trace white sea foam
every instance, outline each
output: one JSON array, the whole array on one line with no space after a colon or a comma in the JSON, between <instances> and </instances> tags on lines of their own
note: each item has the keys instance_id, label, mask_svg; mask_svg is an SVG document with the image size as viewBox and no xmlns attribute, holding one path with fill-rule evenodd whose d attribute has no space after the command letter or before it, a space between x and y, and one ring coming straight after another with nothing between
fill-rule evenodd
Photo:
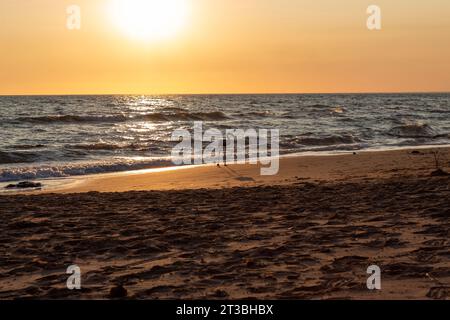
<instances>
[{"instance_id":1,"label":"white sea foam","mask_svg":"<svg viewBox=\"0 0 450 320\"><path fill-rule=\"evenodd\" d=\"M114 172L138 170L152 168L167 167L173 165L171 159L157 158L152 159L119 159L112 161L71 163L51 164L41 164L33 166L20 166L5 168L0 167L0 182L4 182L24 180L29 180L55 178L60 178L74 176L87 175Z\"/></svg>"}]
</instances>

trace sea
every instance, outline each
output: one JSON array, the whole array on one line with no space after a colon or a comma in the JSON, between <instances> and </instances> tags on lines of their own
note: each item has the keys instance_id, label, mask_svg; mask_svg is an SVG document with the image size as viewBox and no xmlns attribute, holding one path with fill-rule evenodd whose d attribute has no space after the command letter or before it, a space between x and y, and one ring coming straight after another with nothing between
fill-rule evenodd
<instances>
[{"instance_id":1,"label":"sea","mask_svg":"<svg viewBox=\"0 0 450 320\"><path fill-rule=\"evenodd\" d=\"M174 166L170 156L175 143L171 138L172 133L178 129L192 130L195 121L202 121L205 130L209 128L225 129L280 129L280 153L284 155L314 153L333 153L429 146L450 145L450 93L415 94L296 94L280 95L106 95L92 96L0 96L0 182L63 178L86 175Z\"/></svg>"}]
</instances>

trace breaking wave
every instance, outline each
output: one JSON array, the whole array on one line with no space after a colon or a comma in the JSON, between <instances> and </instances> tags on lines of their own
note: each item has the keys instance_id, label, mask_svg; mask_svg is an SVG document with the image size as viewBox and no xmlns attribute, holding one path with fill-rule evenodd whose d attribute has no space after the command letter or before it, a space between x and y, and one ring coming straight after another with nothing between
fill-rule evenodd
<instances>
[{"instance_id":1,"label":"breaking wave","mask_svg":"<svg viewBox=\"0 0 450 320\"><path fill-rule=\"evenodd\" d=\"M445 136L445 135L440 134L434 128L427 124L417 123L413 123L411 124L407 124L394 127L389 130L388 134L392 136L403 138L435 138Z\"/></svg>"},{"instance_id":2,"label":"breaking wave","mask_svg":"<svg viewBox=\"0 0 450 320\"><path fill-rule=\"evenodd\" d=\"M219 111L211 112L197 112L195 113L180 111L173 113L156 113L133 115L135 116L117 115L104 116L90 115L79 116L77 115L53 115L30 117L22 117L14 119L20 122L40 123L42 124L53 123L113 123L131 121L150 121L159 122L182 121L212 121L225 120L229 118L224 113Z\"/></svg>"},{"instance_id":3,"label":"breaking wave","mask_svg":"<svg viewBox=\"0 0 450 320\"><path fill-rule=\"evenodd\" d=\"M34 153L24 152L4 152L0 151L0 164L22 163L30 163L36 161L38 157L38 155Z\"/></svg>"},{"instance_id":4,"label":"breaking wave","mask_svg":"<svg viewBox=\"0 0 450 320\"><path fill-rule=\"evenodd\" d=\"M40 123L44 124L51 123L87 123L92 122L96 123L103 122L110 123L127 121L127 117L123 115L101 116L85 115L87 116L69 115L49 115L45 116L25 117L18 118L15 120L21 122Z\"/></svg>"},{"instance_id":5,"label":"breaking wave","mask_svg":"<svg viewBox=\"0 0 450 320\"><path fill-rule=\"evenodd\" d=\"M300 137L296 139L296 143L307 146L327 146L338 145L353 144L361 142L361 140L351 135L329 135L331 136L318 137L308 136Z\"/></svg>"},{"instance_id":6,"label":"breaking wave","mask_svg":"<svg viewBox=\"0 0 450 320\"><path fill-rule=\"evenodd\" d=\"M110 161L86 163L51 164L35 166L22 166L14 168L0 168L0 182L4 182L24 180L44 179L49 178L60 178L74 176L127 171L164 167L173 166L172 161L168 159L159 158L161 159L141 160L132 160L126 159L114 161Z\"/></svg>"}]
</instances>

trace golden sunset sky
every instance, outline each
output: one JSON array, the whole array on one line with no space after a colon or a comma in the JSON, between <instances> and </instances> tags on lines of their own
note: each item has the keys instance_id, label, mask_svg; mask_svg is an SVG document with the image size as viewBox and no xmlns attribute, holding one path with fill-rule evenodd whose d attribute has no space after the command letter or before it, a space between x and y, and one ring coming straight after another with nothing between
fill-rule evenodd
<instances>
[{"instance_id":1,"label":"golden sunset sky","mask_svg":"<svg viewBox=\"0 0 450 320\"><path fill-rule=\"evenodd\" d=\"M0 94L116 94L207 93L289 93L338 92L403 92L450 91L450 0L340 0L187 0L183 21L165 21L170 26L176 26L176 31L169 35L147 39L136 38L130 35L111 13L112 0L0 0ZM369 31L366 26L367 8L372 3L382 8L382 31ZM79 5L82 11L81 30L67 30L66 25L66 7L73 4ZM160 14L149 13L149 19L155 20Z\"/></svg>"}]
</instances>

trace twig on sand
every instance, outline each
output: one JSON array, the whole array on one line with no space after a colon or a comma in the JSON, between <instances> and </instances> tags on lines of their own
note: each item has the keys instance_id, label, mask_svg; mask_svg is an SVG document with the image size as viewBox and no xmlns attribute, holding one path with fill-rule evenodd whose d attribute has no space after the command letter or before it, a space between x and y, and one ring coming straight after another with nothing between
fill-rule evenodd
<instances>
[{"instance_id":1,"label":"twig on sand","mask_svg":"<svg viewBox=\"0 0 450 320\"><path fill-rule=\"evenodd\" d=\"M431 151L431 152L434 157L436 170L440 169L440 161L439 163L440 158L440 154L438 150L435 150Z\"/></svg>"},{"instance_id":2,"label":"twig on sand","mask_svg":"<svg viewBox=\"0 0 450 320\"><path fill-rule=\"evenodd\" d=\"M432 150L431 153L434 157L435 162L435 166L436 170L431 173L431 176L435 176L433 177L440 176L449 176L450 174L442 169L440 163L440 158L441 154L440 154L439 150Z\"/></svg>"}]
</instances>

